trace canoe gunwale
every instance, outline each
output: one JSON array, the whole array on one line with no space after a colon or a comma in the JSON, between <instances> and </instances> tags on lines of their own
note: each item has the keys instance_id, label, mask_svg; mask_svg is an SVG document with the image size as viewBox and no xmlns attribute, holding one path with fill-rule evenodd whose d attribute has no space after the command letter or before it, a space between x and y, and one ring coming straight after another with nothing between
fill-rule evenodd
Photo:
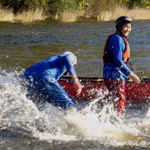
<instances>
[{"instance_id":1,"label":"canoe gunwale","mask_svg":"<svg viewBox=\"0 0 150 150\"><path fill-rule=\"evenodd\" d=\"M103 82L103 77L89 77L80 76L77 78L81 81L79 82ZM58 80L61 81L72 82L71 76L63 76ZM141 82L141 83L150 82L150 78L146 77L142 77L140 78ZM126 83L133 83L133 80L130 78L126 78Z\"/></svg>"}]
</instances>

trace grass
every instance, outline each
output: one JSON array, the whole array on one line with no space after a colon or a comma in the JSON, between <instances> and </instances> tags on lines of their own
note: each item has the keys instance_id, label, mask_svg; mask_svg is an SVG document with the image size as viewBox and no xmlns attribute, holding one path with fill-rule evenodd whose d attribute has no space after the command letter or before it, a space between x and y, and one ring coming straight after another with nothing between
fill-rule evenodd
<instances>
[{"instance_id":1,"label":"grass","mask_svg":"<svg viewBox=\"0 0 150 150\"><path fill-rule=\"evenodd\" d=\"M150 18L150 9L143 8L139 8L137 7L133 9L130 9L124 6L114 6L117 7L113 10L105 10L101 12L97 15L97 20L100 21L104 21L117 20L115 19L121 16L128 16L132 18L132 20L149 20Z\"/></svg>"},{"instance_id":2,"label":"grass","mask_svg":"<svg viewBox=\"0 0 150 150\"><path fill-rule=\"evenodd\" d=\"M149 20L150 18L150 10L145 8L150 6L150 2L146 0L2 0L4 1L0 1L0 21L16 21L29 22L33 22L36 20L44 20L45 18L49 18L56 19L62 22L73 22L77 21L79 17L86 17L90 18L92 17L97 18L98 21L105 21L116 20L119 16L124 15L131 17L134 20Z\"/></svg>"}]
</instances>

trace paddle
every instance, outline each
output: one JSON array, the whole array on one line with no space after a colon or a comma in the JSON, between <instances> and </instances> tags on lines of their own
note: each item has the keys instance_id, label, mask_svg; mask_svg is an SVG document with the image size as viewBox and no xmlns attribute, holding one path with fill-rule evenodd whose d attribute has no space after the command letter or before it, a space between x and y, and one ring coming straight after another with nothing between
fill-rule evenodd
<instances>
[{"instance_id":1,"label":"paddle","mask_svg":"<svg viewBox=\"0 0 150 150\"><path fill-rule=\"evenodd\" d=\"M129 61L129 64L132 71L133 71L133 69L131 61Z\"/></svg>"}]
</instances>

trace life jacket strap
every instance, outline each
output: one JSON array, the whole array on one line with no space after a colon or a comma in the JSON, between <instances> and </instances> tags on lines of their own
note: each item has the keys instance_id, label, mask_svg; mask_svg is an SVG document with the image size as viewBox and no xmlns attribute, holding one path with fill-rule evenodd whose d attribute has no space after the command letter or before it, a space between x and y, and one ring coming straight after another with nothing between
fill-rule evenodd
<instances>
[{"instance_id":1,"label":"life jacket strap","mask_svg":"<svg viewBox=\"0 0 150 150\"><path fill-rule=\"evenodd\" d=\"M123 62L128 63L130 60L130 58L123 58Z\"/></svg>"}]
</instances>

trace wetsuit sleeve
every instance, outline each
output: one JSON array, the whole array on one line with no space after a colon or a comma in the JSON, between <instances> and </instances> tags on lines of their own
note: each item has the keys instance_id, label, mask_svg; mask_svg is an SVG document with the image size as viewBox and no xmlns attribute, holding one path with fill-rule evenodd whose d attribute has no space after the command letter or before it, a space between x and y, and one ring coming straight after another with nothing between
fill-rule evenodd
<instances>
[{"instance_id":1,"label":"wetsuit sleeve","mask_svg":"<svg viewBox=\"0 0 150 150\"><path fill-rule=\"evenodd\" d=\"M120 37L116 35L114 35L110 40L109 48L111 52L112 50L113 54L114 60L116 66L127 76L131 73L131 71L127 66L122 60L122 53L123 53L125 49L125 45L124 40Z\"/></svg>"},{"instance_id":2,"label":"wetsuit sleeve","mask_svg":"<svg viewBox=\"0 0 150 150\"><path fill-rule=\"evenodd\" d=\"M62 59L67 69L68 72L69 70L70 75L76 74L74 66L69 56L67 55L66 55L62 57Z\"/></svg>"}]
</instances>

